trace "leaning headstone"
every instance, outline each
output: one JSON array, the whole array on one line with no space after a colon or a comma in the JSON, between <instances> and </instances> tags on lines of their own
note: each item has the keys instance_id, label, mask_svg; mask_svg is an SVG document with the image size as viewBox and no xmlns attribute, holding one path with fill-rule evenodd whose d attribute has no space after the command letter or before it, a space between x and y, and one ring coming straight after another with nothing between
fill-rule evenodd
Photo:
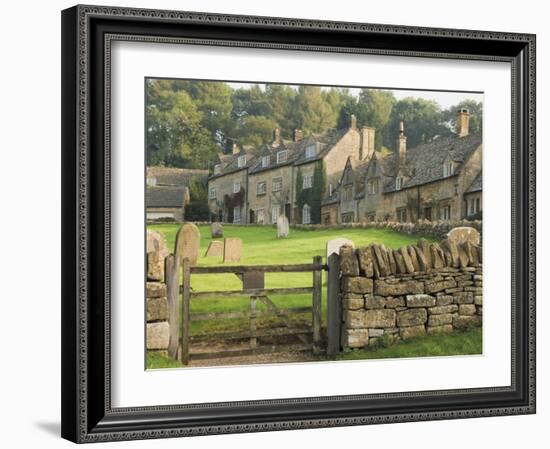
<instances>
[{"instance_id":1,"label":"leaning headstone","mask_svg":"<svg viewBox=\"0 0 550 449\"><path fill-rule=\"evenodd\" d=\"M224 257L223 259L224 263L233 262L239 262L242 256L242 252L243 244L242 240L239 238L229 237L231 238L225 238L224 243Z\"/></svg>"},{"instance_id":2,"label":"leaning headstone","mask_svg":"<svg viewBox=\"0 0 550 449\"><path fill-rule=\"evenodd\" d=\"M354 242L348 239L344 238L338 238L327 241L326 250L326 256L328 261L328 257L332 254L335 253L339 255L340 253L340 248L345 245L350 246L354 249Z\"/></svg>"},{"instance_id":3,"label":"leaning headstone","mask_svg":"<svg viewBox=\"0 0 550 449\"><path fill-rule=\"evenodd\" d=\"M289 233L289 225L288 218L283 214L282 214L278 216L277 221L277 238L284 238L288 237Z\"/></svg>"},{"instance_id":4,"label":"leaning headstone","mask_svg":"<svg viewBox=\"0 0 550 449\"><path fill-rule=\"evenodd\" d=\"M223 238L223 228L221 223L217 222L213 222L211 225L211 237L214 238Z\"/></svg>"},{"instance_id":5,"label":"leaning headstone","mask_svg":"<svg viewBox=\"0 0 550 449\"><path fill-rule=\"evenodd\" d=\"M185 258L189 259L191 266L197 265L199 256L200 242L200 232L197 226L192 223L186 223L180 227L176 236L175 253L176 258L181 262Z\"/></svg>"},{"instance_id":6,"label":"leaning headstone","mask_svg":"<svg viewBox=\"0 0 550 449\"><path fill-rule=\"evenodd\" d=\"M480 233L475 229L471 227L456 227L451 230L447 235L448 240L454 242L457 246L465 242L478 246L480 245Z\"/></svg>"},{"instance_id":7,"label":"leaning headstone","mask_svg":"<svg viewBox=\"0 0 550 449\"><path fill-rule=\"evenodd\" d=\"M216 257L223 256L224 248L224 243L218 240L214 240L209 243L209 245L205 254L205 257Z\"/></svg>"}]
</instances>

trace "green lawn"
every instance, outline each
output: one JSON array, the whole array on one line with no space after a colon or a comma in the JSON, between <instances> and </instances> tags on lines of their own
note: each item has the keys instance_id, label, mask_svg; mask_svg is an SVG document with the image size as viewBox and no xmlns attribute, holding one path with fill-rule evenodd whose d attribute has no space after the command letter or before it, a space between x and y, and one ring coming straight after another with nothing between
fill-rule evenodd
<instances>
[{"instance_id":1,"label":"green lawn","mask_svg":"<svg viewBox=\"0 0 550 449\"><path fill-rule=\"evenodd\" d=\"M275 226L236 226L224 224L224 237L240 237L243 241L243 253L241 261L232 265L281 264L311 263L316 255L325 256L327 241L340 236L353 240L357 248L372 243L382 243L394 249L416 242L420 237L397 233L384 229L347 229L301 230L291 229L289 237L285 239L277 239ZM192 274L191 286L194 291L240 290L242 286L241 281L233 274ZM247 310L249 306L249 298L216 298L191 301L191 313ZM227 319L191 322L190 335L207 335L214 332L247 330L248 322L243 319ZM266 288L295 287L307 287L312 285L312 273L266 273L265 278ZM210 227L206 225L199 226L201 237L199 266L214 266L223 264L222 257L203 257L210 241ZM280 307L302 307L311 306L311 294L306 294L272 296L272 301ZM148 225L148 229L157 230L164 234L169 249L173 250L179 225L175 224ZM165 367L159 355L148 357L148 367ZM311 322L311 313L293 317L296 322ZM258 329L272 322L276 318L257 318ZM323 320L325 319L326 291L326 280L323 276ZM265 307L258 301L258 309L261 310ZM429 241L434 239L426 237Z\"/></svg>"}]
</instances>

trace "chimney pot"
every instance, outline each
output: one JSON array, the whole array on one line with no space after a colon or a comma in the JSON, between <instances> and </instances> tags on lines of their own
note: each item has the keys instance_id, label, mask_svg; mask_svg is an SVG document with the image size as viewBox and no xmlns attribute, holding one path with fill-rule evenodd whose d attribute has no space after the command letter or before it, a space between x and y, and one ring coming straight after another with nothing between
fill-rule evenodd
<instances>
[{"instance_id":1,"label":"chimney pot","mask_svg":"<svg viewBox=\"0 0 550 449\"><path fill-rule=\"evenodd\" d=\"M303 138L303 131L299 129L295 129L294 128L293 137L294 142L298 142L302 140Z\"/></svg>"},{"instance_id":2,"label":"chimney pot","mask_svg":"<svg viewBox=\"0 0 550 449\"><path fill-rule=\"evenodd\" d=\"M470 115L468 110L464 108L461 108L458 113L456 126L458 137L466 137L469 133L469 121Z\"/></svg>"}]
</instances>

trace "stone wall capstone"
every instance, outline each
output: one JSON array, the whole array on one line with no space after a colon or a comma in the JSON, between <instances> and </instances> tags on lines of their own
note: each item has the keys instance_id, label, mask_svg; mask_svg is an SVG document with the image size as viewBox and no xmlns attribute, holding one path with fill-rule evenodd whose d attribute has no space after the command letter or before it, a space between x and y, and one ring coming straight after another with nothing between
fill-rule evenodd
<instances>
[{"instance_id":1,"label":"stone wall capstone","mask_svg":"<svg viewBox=\"0 0 550 449\"><path fill-rule=\"evenodd\" d=\"M481 248L468 241L457 243L453 240L444 240L439 243L431 243L422 239L415 245L410 245L394 250L375 244L353 250L352 246L342 246L340 250L341 271L342 337L341 341L344 348L361 348L371 345L384 336L391 341L404 340L430 334L440 334L482 325L482 295L483 281Z\"/></svg>"}]
</instances>

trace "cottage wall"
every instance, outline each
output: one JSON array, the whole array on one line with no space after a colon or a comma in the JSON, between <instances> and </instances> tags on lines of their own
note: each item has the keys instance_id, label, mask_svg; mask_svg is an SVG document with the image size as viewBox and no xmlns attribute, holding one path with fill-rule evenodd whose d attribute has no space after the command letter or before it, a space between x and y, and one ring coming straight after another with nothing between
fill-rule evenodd
<instances>
[{"instance_id":1,"label":"cottage wall","mask_svg":"<svg viewBox=\"0 0 550 449\"><path fill-rule=\"evenodd\" d=\"M257 222L258 210L263 209L265 216L265 223L271 223L271 209L273 205L281 205L281 212L285 212L285 205L290 202L294 188L292 172L293 168L292 164L287 166L276 167L266 170L250 174L249 179L248 209L254 212L255 223ZM277 192L273 192L273 180L276 178L282 178L282 186L281 190ZM266 182L266 193L261 195L257 195L257 184L260 182Z\"/></svg>"},{"instance_id":2,"label":"cottage wall","mask_svg":"<svg viewBox=\"0 0 550 449\"><path fill-rule=\"evenodd\" d=\"M211 214L218 215L221 211L222 217L222 221L227 222L230 216L230 212L226 208L224 202L224 196L227 195L231 196L234 195L233 191L234 181L240 181L242 190L244 194L243 203L241 207L241 223L247 223L248 215L248 211L246 205L246 195L249 193L247 184L248 172L247 168L230 173L210 178L208 182L208 192L209 198L208 202ZM210 199L210 187L216 187L216 199Z\"/></svg>"}]
</instances>

